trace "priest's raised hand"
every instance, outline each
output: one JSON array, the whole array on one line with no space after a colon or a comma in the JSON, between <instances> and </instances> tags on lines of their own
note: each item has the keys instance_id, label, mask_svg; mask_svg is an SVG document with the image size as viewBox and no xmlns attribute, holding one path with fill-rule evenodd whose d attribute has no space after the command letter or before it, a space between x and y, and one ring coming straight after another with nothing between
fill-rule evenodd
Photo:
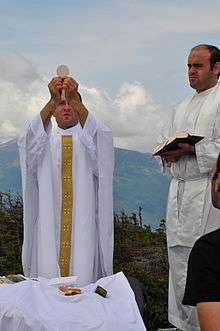
<instances>
[{"instance_id":1,"label":"priest's raised hand","mask_svg":"<svg viewBox=\"0 0 220 331\"><path fill-rule=\"evenodd\" d=\"M63 83L62 87L65 91L66 102L70 105L75 112L77 112L81 126L83 127L87 118L88 114L88 111L82 101L81 95L79 94L78 89L79 84L71 77L64 77L63 79Z\"/></svg>"},{"instance_id":2,"label":"priest's raised hand","mask_svg":"<svg viewBox=\"0 0 220 331\"><path fill-rule=\"evenodd\" d=\"M62 78L60 77L54 77L50 82L48 85L49 90L51 98L42 110L40 114L43 122L44 128L46 129L49 124L51 118L60 102L61 102L61 93L63 82Z\"/></svg>"}]
</instances>

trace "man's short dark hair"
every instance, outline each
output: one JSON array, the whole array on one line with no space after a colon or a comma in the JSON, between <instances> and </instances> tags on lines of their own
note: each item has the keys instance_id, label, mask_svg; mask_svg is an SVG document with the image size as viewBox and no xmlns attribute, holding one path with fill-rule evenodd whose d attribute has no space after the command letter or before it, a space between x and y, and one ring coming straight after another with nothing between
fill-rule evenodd
<instances>
[{"instance_id":1,"label":"man's short dark hair","mask_svg":"<svg viewBox=\"0 0 220 331\"><path fill-rule=\"evenodd\" d=\"M192 50L194 50L198 48L204 48L208 50L209 50L210 54L210 64L211 70L213 70L215 63L220 62L220 51L218 47L212 45L206 44L201 44L199 45L198 45L192 48ZM220 72L217 77L219 78L220 74Z\"/></svg>"}]
</instances>

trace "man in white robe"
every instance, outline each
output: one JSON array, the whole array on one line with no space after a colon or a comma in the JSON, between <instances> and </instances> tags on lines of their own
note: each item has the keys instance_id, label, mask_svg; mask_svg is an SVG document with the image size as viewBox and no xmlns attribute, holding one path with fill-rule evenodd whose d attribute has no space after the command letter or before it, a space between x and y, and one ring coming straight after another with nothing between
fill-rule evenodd
<instances>
[{"instance_id":1,"label":"man in white robe","mask_svg":"<svg viewBox=\"0 0 220 331\"><path fill-rule=\"evenodd\" d=\"M178 131L184 131L204 137L205 138L194 146L187 144L179 144L178 149L163 154L162 159L166 166L170 166L172 177L168 198L167 213L167 236L169 263L170 268L169 283L169 321L174 325L181 330L194 331L200 330L197 317L196 311L193 307L183 306L182 301L185 287L188 258L192 247L196 240L203 234L214 230L220 226L220 212L211 205L211 171L220 150L220 86L218 82L218 78L220 70L220 52L217 47L209 45L198 45L191 50L188 59L188 73L190 86L197 91L193 95L188 98L180 105L175 114L169 136Z\"/></svg>"},{"instance_id":2,"label":"man in white robe","mask_svg":"<svg viewBox=\"0 0 220 331\"><path fill-rule=\"evenodd\" d=\"M72 77L54 77L48 86L51 96L50 100L38 115L30 122L18 141L21 165L24 209L24 240L22 252L22 262L25 275L33 277L54 277L75 275L79 276L78 285L83 286L96 281L101 277L112 275L113 247L113 199L112 194L114 159L114 154L111 130L92 116L81 101L77 83ZM71 146L66 148L72 148L72 160L67 160L67 165L71 164L70 168L71 176L63 178L62 148L61 143L63 136L71 136ZM63 180L71 181L71 193L61 191ZM70 224L62 225L61 220L65 213L72 215ZM67 264L68 271L62 273L62 259ZM51 120L52 115L56 118L57 128L52 127ZM63 209L68 198L72 207ZM61 230L71 237L69 241L64 238ZM69 257L64 255L69 246ZM61 99L63 89L65 93L65 99Z\"/></svg>"}]
</instances>

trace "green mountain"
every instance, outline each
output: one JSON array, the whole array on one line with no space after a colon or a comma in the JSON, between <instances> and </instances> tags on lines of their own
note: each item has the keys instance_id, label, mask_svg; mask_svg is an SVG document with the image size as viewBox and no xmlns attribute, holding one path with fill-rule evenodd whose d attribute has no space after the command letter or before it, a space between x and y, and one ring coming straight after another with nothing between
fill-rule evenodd
<instances>
[{"instance_id":1,"label":"green mountain","mask_svg":"<svg viewBox=\"0 0 220 331\"><path fill-rule=\"evenodd\" d=\"M115 148L115 158L114 191L114 210L118 212L124 209L127 212L131 212L138 211L138 207L142 206L142 214L144 223L154 226L158 225L161 219L165 218L166 210L166 206L169 184L170 180L168 176L164 176L161 172L160 166L157 160L149 153L142 153L134 151Z\"/></svg>"},{"instance_id":2,"label":"green mountain","mask_svg":"<svg viewBox=\"0 0 220 331\"><path fill-rule=\"evenodd\" d=\"M153 227L157 227L161 219L165 218L166 202L168 192L169 178L161 173L160 167L156 159L149 153L142 153L134 151L115 148L115 162L114 185L114 208L115 212L119 213L123 210L126 212L138 212L139 205L142 209L142 213L143 223L152 225ZM0 145L0 191L5 192L10 191L14 193L21 192L21 181L18 150L16 141L11 141Z\"/></svg>"}]
</instances>

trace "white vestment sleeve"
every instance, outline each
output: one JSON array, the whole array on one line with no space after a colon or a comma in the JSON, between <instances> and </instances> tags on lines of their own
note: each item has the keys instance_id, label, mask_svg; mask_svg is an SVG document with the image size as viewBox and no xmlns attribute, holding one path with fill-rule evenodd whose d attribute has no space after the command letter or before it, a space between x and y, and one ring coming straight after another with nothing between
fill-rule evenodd
<instances>
[{"instance_id":1,"label":"white vestment sleeve","mask_svg":"<svg viewBox=\"0 0 220 331\"><path fill-rule=\"evenodd\" d=\"M157 139L157 144L163 143L164 141L168 139L172 136L174 132L173 131L173 125L175 113L175 109L172 109L172 113L167 120L165 124L164 122L163 125L161 129L160 134Z\"/></svg>"},{"instance_id":2,"label":"white vestment sleeve","mask_svg":"<svg viewBox=\"0 0 220 331\"><path fill-rule=\"evenodd\" d=\"M49 137L45 131L43 125L40 115L39 115L34 118L32 122L28 124L26 128L21 135L18 140L22 180L23 198L23 208L24 236L24 240L22 252L22 261L24 274L27 276L30 276L31 259L31 255L33 242L34 226L38 216L39 200L39 196L37 180L37 164L42 158L42 154ZM51 128L51 124L48 129L50 132Z\"/></svg>"},{"instance_id":3,"label":"white vestment sleeve","mask_svg":"<svg viewBox=\"0 0 220 331\"><path fill-rule=\"evenodd\" d=\"M19 150L25 152L25 160L26 164L25 165L27 170L33 172L37 170L37 164L42 160L43 154L49 141L50 132L51 132L52 125L50 122L46 131L44 129L43 123L40 115L37 115L27 126L23 134L19 137L18 142Z\"/></svg>"},{"instance_id":4,"label":"white vestment sleeve","mask_svg":"<svg viewBox=\"0 0 220 331\"><path fill-rule=\"evenodd\" d=\"M218 109L218 112L216 118L216 119L212 137L206 137L195 145L196 156L200 172L203 173L209 173L212 169L213 165L216 161L219 153L220 151L220 109Z\"/></svg>"},{"instance_id":5,"label":"white vestment sleeve","mask_svg":"<svg viewBox=\"0 0 220 331\"><path fill-rule=\"evenodd\" d=\"M113 182L114 160L114 152L112 132L109 128L97 120L89 113L80 139L87 148L94 165L94 173L97 177L97 183L96 187L97 193L97 201L96 220L98 229L99 243L99 257L102 276L107 276L113 274L113 199Z\"/></svg>"},{"instance_id":6,"label":"white vestment sleeve","mask_svg":"<svg viewBox=\"0 0 220 331\"><path fill-rule=\"evenodd\" d=\"M171 137L173 133L173 122L175 113L173 109L170 119L169 119L166 124L165 122L161 130L160 134L157 139L157 145L163 143ZM163 163L161 157L158 157L159 161L160 159L161 172L165 174L170 174L170 162L166 162L164 159Z\"/></svg>"},{"instance_id":7,"label":"white vestment sleeve","mask_svg":"<svg viewBox=\"0 0 220 331\"><path fill-rule=\"evenodd\" d=\"M93 116L89 113L88 115L81 134L80 137L80 139L83 144L86 148L90 156L92 162L94 174L97 176L98 176L98 172L97 155L96 136L98 126L98 122L95 118L94 116Z\"/></svg>"}]
</instances>

